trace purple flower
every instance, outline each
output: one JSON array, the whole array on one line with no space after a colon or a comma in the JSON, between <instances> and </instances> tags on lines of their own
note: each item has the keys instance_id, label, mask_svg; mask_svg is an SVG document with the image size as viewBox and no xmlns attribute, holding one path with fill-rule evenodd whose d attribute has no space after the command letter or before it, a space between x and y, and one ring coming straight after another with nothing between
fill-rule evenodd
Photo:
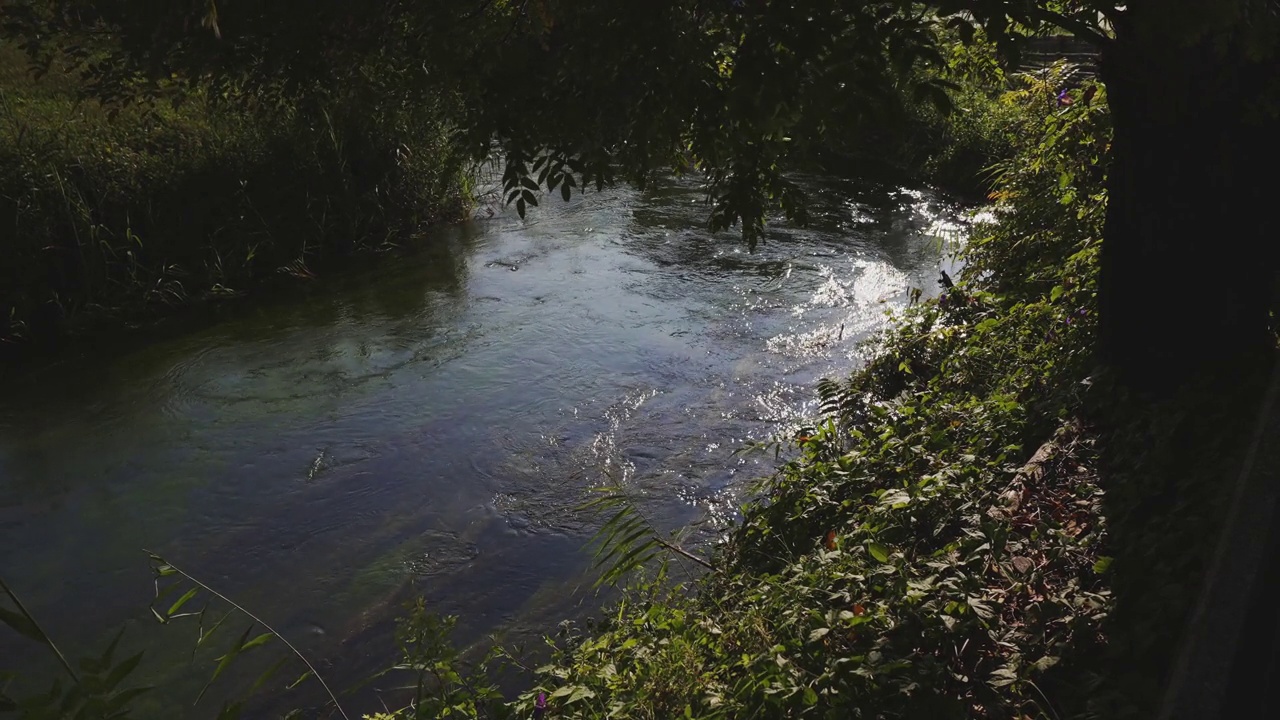
<instances>
[{"instance_id":1,"label":"purple flower","mask_svg":"<svg viewBox=\"0 0 1280 720\"><path fill-rule=\"evenodd\" d=\"M539 694L535 703L535 707L533 715L533 720L539 720L544 716L547 706L546 693L539 693Z\"/></svg>"}]
</instances>

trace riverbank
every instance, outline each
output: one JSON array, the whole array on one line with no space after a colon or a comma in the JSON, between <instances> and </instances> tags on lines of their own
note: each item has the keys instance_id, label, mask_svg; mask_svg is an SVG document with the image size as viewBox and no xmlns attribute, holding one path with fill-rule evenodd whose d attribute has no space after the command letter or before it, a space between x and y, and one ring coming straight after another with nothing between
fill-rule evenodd
<instances>
[{"instance_id":1,"label":"riverbank","mask_svg":"<svg viewBox=\"0 0 1280 720\"><path fill-rule=\"evenodd\" d=\"M392 248L424 225L463 219L472 203L474 176L450 120L457 108L389 103L371 109L340 98L316 108L268 107L234 98L215 100L198 90L173 88L158 106L106 105L84 98L80 81L56 65L37 79L14 44L0 42L0 258L0 356L44 358L69 343L92 347L106 337L176 317L189 318L193 307L209 309L248 295L307 282L317 273L347 264L352 257ZM1006 86L989 47L956 45L945 68L928 72L966 80L955 98L956 112L946 115L929 98L898 98L902 122L879 117L837 137L799 164L832 173L896 177L903 183L927 182L954 196L980 199L991 188L986 169L1012 152L1007 126L1016 120L1016 109L1001 100Z\"/></svg>"},{"instance_id":2,"label":"riverbank","mask_svg":"<svg viewBox=\"0 0 1280 720\"><path fill-rule=\"evenodd\" d=\"M334 106L303 114L295 108L256 108L175 90L171 105L108 107L80 98L80 87L56 68L37 80L31 75L24 55L14 46L0 43L0 256L0 343L38 344L88 329L97 331L155 319L180 308L235 297L285 278L308 278L316 267L391 245L405 233L428 223L462 218L470 204L470 176L443 114L429 107L369 108Z\"/></svg>"},{"instance_id":3,"label":"riverbank","mask_svg":"<svg viewBox=\"0 0 1280 720\"><path fill-rule=\"evenodd\" d=\"M793 459L763 485L699 582L674 586L666 576L633 585L627 598L601 624L561 638L553 661L531 674L531 690L509 707L480 672L464 681L458 657L443 641L451 624L415 610L402 636L407 667L435 676L421 685L431 696L400 717L433 717L448 709L466 716L528 715L544 692L556 717L892 716L897 717L1151 717L1222 519L1224 478L1233 468L1253 417L1254 385L1239 382L1233 395L1192 381L1158 401L1126 395L1095 364L1097 263L1106 197L1103 189L1109 121L1104 92L1061 109L1054 84L1032 83L1001 100L1016 112L1017 155L1000 169L993 220L980 227L968 245L964 280L936 300L914 304L873 346L871 362L851 378L821 383L824 420L779 450ZM334 387L385 382L389 372L429 357L437 367L460 355L391 343L376 372L358 376L345 366L366 343L332 343L317 374L281 361L288 375L277 387L315 387L315 377L333 378ZM471 426L476 395L446 384L460 408L429 427L406 427L392 448L435 438L432 453L486 442L492 415ZM710 258L710 240L692 250L666 239L666 227L687 227L688 216L659 208L649 219L661 268ZM494 362L488 372L458 372L484 386L504 402L509 386L551 387L547 379L530 380L526 365ZM635 323L625 306L605 323L590 302L557 314L590 329ZM617 357L642 357L686 330L639 322L658 329ZM297 415L314 419L334 411L325 392L268 400L305 405ZM524 281L529 252L489 259L483 267ZM308 488L327 466L298 449L315 438L306 435L290 446ZM521 359L548 327L514 317ZM649 552L642 532L613 546L624 564ZM396 388L397 417L420 418L419 395ZM275 386L251 372L207 375L195 389L235 379ZM748 261L718 255L698 277L716 277ZM346 497L325 491L334 518L350 527ZM635 283L643 292L688 292L688 278L674 278L671 287ZM780 273L786 257L765 262L756 255L753 273ZM542 290L485 301L542 303ZM485 534L453 536L474 544L505 531L496 519ZM648 400L644 393L624 399L616 421ZM484 582L487 592L511 593L511 577ZM641 465L658 470L649 442L639 442ZM546 449L590 434L540 437ZM387 477L412 478L414 468L389 464ZM460 324L445 344L476 332L472 324ZM549 511L536 495L523 512ZM387 527L382 515L369 513L369 528ZM457 504L447 515L462 518L473 505ZM609 286L633 289L624 271ZM352 488L368 488L366 479L344 475ZM679 355L659 367L688 367ZM548 278L548 288L566 286L558 274Z\"/></svg>"},{"instance_id":4,"label":"riverbank","mask_svg":"<svg viewBox=\"0 0 1280 720\"><path fill-rule=\"evenodd\" d=\"M329 274L263 302L247 298L210 325L88 354L5 381L0 396L0 541L14 558L2 575L71 658L99 652L127 619L126 646L151 648L131 681L158 686L136 703L135 714L200 717L242 686L228 669L198 708L188 709L215 659L245 628L234 616L189 666L193 617L160 628L146 608L152 589L141 546L164 555L269 621L323 669L326 680L344 687L396 661L392 629L403 598L424 597L431 612L460 615L456 641L469 647L498 632L504 645L534 647L560 620L598 613L601 600L590 593L588 541L598 523L573 511L591 486L621 478L644 490L644 512L665 530L694 524L711 537L754 477L773 465L772 457L738 457L736 439L760 438L804 420L818 379L849 367L859 339L883 324L885 308L905 304L910 286L935 292L940 242L932 230L953 227L958 209L947 197L875 181L798 177L813 198L814 220L807 229L777 228L754 253L706 229L700 184L670 179L643 192L622 185L533 208L522 221L513 210L435 230L420 251ZM245 658L246 672L279 659L268 646ZM306 684L272 699L279 704L309 702ZM349 700L349 711L379 706L367 693ZM53 675L21 670L38 691ZM4 634L0 647L24 650L23 638ZM402 684L399 673L375 686Z\"/></svg>"},{"instance_id":5,"label":"riverbank","mask_svg":"<svg viewBox=\"0 0 1280 720\"><path fill-rule=\"evenodd\" d=\"M1103 642L1103 627L1111 609L1108 531L1099 459L1099 429L1087 412L1096 308L1096 264L1103 209L1102 172L1090 166L1088 148L1105 140L1108 124L1104 103L1057 115L1049 85L1032 83L1014 99L1022 104L1025 144L1003 170L994 221L977 229L966 253L965 281L939 298L913 307L877 342L869 365L849 379L820 386L828 420L797 442L794 459L767 483L715 558L715 568L694 588L648 587L621 607L605 630L577 647L567 647L541 677L560 714L575 717L747 717L817 716L1010 717L1061 712L1068 716ZM1068 144L1048 151L1037 130L1047 122ZM1035 233L1034 251L1023 251L1029 233Z\"/></svg>"},{"instance_id":6,"label":"riverbank","mask_svg":"<svg viewBox=\"0 0 1280 720\"><path fill-rule=\"evenodd\" d=\"M560 647L554 661L538 671L539 685L520 699L517 714L531 712L538 693L546 693L557 717L883 717L984 718L1153 717L1222 522L1228 488L1249 437L1264 377L1246 378L1232 394L1193 380L1155 401L1121 391L1095 364L1097 264L1105 202L1103 157L1110 130L1104 95L1059 111L1050 85L1034 84L1018 97L1028 111L1017 156L1001 168L994 220L978 231L966 252L965 281L936 300L913 307L877 342L873 360L850 379L821 385L827 421L796 443L795 458L766 483L712 561L714 568L696 584L671 587L660 579L637 585L601 628Z\"/></svg>"}]
</instances>

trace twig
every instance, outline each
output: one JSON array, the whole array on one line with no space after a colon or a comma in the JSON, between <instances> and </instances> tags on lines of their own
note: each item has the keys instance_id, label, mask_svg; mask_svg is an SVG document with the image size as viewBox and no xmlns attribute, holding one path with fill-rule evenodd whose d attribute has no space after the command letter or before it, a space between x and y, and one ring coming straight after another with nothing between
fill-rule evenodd
<instances>
[{"instance_id":1,"label":"twig","mask_svg":"<svg viewBox=\"0 0 1280 720\"><path fill-rule=\"evenodd\" d=\"M691 553L679 546L668 542L655 536L654 539L657 544L670 551L675 552L699 564L709 570L714 570L714 566L708 561Z\"/></svg>"},{"instance_id":2,"label":"twig","mask_svg":"<svg viewBox=\"0 0 1280 720\"><path fill-rule=\"evenodd\" d=\"M46 645L54 652L61 664L77 684L81 682L78 675L66 658L31 614L12 590L0 578L0 586L13 602L22 614L41 635Z\"/></svg>"},{"instance_id":3,"label":"twig","mask_svg":"<svg viewBox=\"0 0 1280 720\"><path fill-rule=\"evenodd\" d=\"M152 559L164 564L171 568L189 581L224 601L262 626L273 635L281 640L295 656L300 659L325 690L334 706L345 720L350 720L331 689L308 659L291 643L270 625L259 617L231 599L182 570L166 559L148 550L144 549Z\"/></svg>"}]
</instances>

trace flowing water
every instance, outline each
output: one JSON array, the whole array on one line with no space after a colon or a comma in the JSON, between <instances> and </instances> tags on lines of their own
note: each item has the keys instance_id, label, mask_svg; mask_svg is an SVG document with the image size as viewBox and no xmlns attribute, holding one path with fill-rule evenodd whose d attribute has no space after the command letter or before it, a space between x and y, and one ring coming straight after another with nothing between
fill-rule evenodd
<instances>
[{"instance_id":1,"label":"flowing water","mask_svg":"<svg viewBox=\"0 0 1280 720\"><path fill-rule=\"evenodd\" d=\"M199 331L0 380L0 575L74 656L102 647L114 626L130 621L129 641L141 645L156 633L146 608L153 589L143 547L156 551L259 613L335 673L352 675L391 660L390 623L409 596L423 595L432 609L461 616L460 637L471 642L492 631L517 640L552 631L560 618L591 611L586 542L597 524L574 510L595 486L620 482L662 528L692 527L691 545L711 543L733 517L750 481L768 472L773 455L734 454L744 443L788 432L815 412L813 382L857 367L860 342L918 287L932 294L943 257L941 230L956 231L954 206L925 192L866 182L808 179L817 203L809 229L774 228L754 254L731 235L702 231L707 209L696 186L673 182L644 193L620 187L533 209L524 222L507 211L434 233L422 250L318 281L308 292L254 307ZM0 626L0 670L35 662L40 651ZM150 677L199 684L209 668L180 673L159 649ZM167 635L169 645L189 643L195 627Z\"/></svg>"}]
</instances>

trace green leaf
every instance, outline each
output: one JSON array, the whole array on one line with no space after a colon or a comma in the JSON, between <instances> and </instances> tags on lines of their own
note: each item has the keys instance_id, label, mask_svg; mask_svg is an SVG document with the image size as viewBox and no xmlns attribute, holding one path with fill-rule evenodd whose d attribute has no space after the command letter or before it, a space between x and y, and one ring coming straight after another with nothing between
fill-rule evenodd
<instances>
[{"instance_id":1,"label":"green leaf","mask_svg":"<svg viewBox=\"0 0 1280 720\"><path fill-rule=\"evenodd\" d=\"M0 608L0 621L7 625L16 632L28 638L46 645L50 644L49 640L30 618L5 608Z\"/></svg>"},{"instance_id":2,"label":"green leaf","mask_svg":"<svg viewBox=\"0 0 1280 720\"><path fill-rule=\"evenodd\" d=\"M118 685L136 669L143 657L143 652L140 652L122 661L110 670L104 682L108 691L112 691Z\"/></svg>"},{"instance_id":3,"label":"green leaf","mask_svg":"<svg viewBox=\"0 0 1280 720\"><path fill-rule=\"evenodd\" d=\"M910 494L903 490L899 489L886 492L880 497L879 502L880 505L896 509L907 505L911 502L911 498ZM912 413L906 413L907 408L903 407L904 414L911 414L915 411L912 408Z\"/></svg>"},{"instance_id":4,"label":"green leaf","mask_svg":"<svg viewBox=\"0 0 1280 720\"><path fill-rule=\"evenodd\" d=\"M816 691L811 687L806 686L803 691L803 697L802 697L804 704L810 706L815 705L818 701L818 696Z\"/></svg>"},{"instance_id":5,"label":"green leaf","mask_svg":"<svg viewBox=\"0 0 1280 720\"><path fill-rule=\"evenodd\" d=\"M1037 671L1042 672L1046 671L1055 666L1060 662L1060 658L1053 656L1045 656L1036 661L1033 666Z\"/></svg>"},{"instance_id":6,"label":"green leaf","mask_svg":"<svg viewBox=\"0 0 1280 720\"><path fill-rule=\"evenodd\" d=\"M114 653L125 631L125 627L122 626L104 651L98 662L99 667L103 669L111 667Z\"/></svg>"},{"instance_id":7,"label":"green leaf","mask_svg":"<svg viewBox=\"0 0 1280 720\"><path fill-rule=\"evenodd\" d=\"M231 617L233 611L229 610L206 632L201 628L193 653L197 649L213 635L225 621Z\"/></svg>"},{"instance_id":8,"label":"green leaf","mask_svg":"<svg viewBox=\"0 0 1280 720\"><path fill-rule=\"evenodd\" d=\"M882 563L887 563L890 555L890 549L879 543L873 542L868 545L868 551L873 558Z\"/></svg>"},{"instance_id":9,"label":"green leaf","mask_svg":"<svg viewBox=\"0 0 1280 720\"><path fill-rule=\"evenodd\" d=\"M1098 574L1104 574L1109 570L1114 558L1107 556L1102 556L1094 563L1093 568L1094 572Z\"/></svg>"},{"instance_id":10,"label":"green leaf","mask_svg":"<svg viewBox=\"0 0 1280 720\"><path fill-rule=\"evenodd\" d=\"M991 620L995 615L991 608L985 603L977 598L971 597L966 600L968 605L978 617L984 620Z\"/></svg>"},{"instance_id":11,"label":"green leaf","mask_svg":"<svg viewBox=\"0 0 1280 720\"><path fill-rule=\"evenodd\" d=\"M992 672L990 678L989 683L996 688L1001 688L1012 684L1017 681L1018 677L1015 669L1009 666L1004 666Z\"/></svg>"},{"instance_id":12,"label":"green leaf","mask_svg":"<svg viewBox=\"0 0 1280 720\"><path fill-rule=\"evenodd\" d=\"M577 686L565 702L567 704L571 704L586 699L593 698L597 695L591 690L584 686Z\"/></svg>"},{"instance_id":13,"label":"green leaf","mask_svg":"<svg viewBox=\"0 0 1280 720\"><path fill-rule=\"evenodd\" d=\"M189 601L197 595L199 589L198 587L194 587L189 590L170 606L166 614L171 617L176 613Z\"/></svg>"},{"instance_id":14,"label":"green leaf","mask_svg":"<svg viewBox=\"0 0 1280 720\"><path fill-rule=\"evenodd\" d=\"M261 646L265 644L274 638L274 634L267 632L259 635L241 646L240 652L245 652L254 648Z\"/></svg>"},{"instance_id":15,"label":"green leaf","mask_svg":"<svg viewBox=\"0 0 1280 720\"><path fill-rule=\"evenodd\" d=\"M309 678L313 676L312 670L307 670L295 680L293 682L286 686L286 689L294 689Z\"/></svg>"},{"instance_id":16,"label":"green leaf","mask_svg":"<svg viewBox=\"0 0 1280 720\"><path fill-rule=\"evenodd\" d=\"M227 653L220 658L218 664L209 680L204 686L197 697L195 703L198 704L216 679L225 671L239 654L246 643L253 628L252 623L244 632L240 638L230 649Z\"/></svg>"},{"instance_id":17,"label":"green leaf","mask_svg":"<svg viewBox=\"0 0 1280 720\"><path fill-rule=\"evenodd\" d=\"M1050 298L1051 302L1056 301L1062 296L1065 291L1063 286L1059 285L1053 287L1050 294Z\"/></svg>"},{"instance_id":18,"label":"green leaf","mask_svg":"<svg viewBox=\"0 0 1280 720\"><path fill-rule=\"evenodd\" d=\"M108 714L114 713L126 708L129 703L135 698L153 689L149 686L126 689L111 696L107 703L106 707Z\"/></svg>"},{"instance_id":19,"label":"green leaf","mask_svg":"<svg viewBox=\"0 0 1280 720\"><path fill-rule=\"evenodd\" d=\"M276 673L289 659L289 657L283 657L271 666L258 677L248 692L248 695L252 695L258 691L266 681Z\"/></svg>"},{"instance_id":20,"label":"green leaf","mask_svg":"<svg viewBox=\"0 0 1280 720\"><path fill-rule=\"evenodd\" d=\"M830 632L830 628L822 627L813 630L808 637L809 642L815 642L825 637Z\"/></svg>"}]
</instances>

